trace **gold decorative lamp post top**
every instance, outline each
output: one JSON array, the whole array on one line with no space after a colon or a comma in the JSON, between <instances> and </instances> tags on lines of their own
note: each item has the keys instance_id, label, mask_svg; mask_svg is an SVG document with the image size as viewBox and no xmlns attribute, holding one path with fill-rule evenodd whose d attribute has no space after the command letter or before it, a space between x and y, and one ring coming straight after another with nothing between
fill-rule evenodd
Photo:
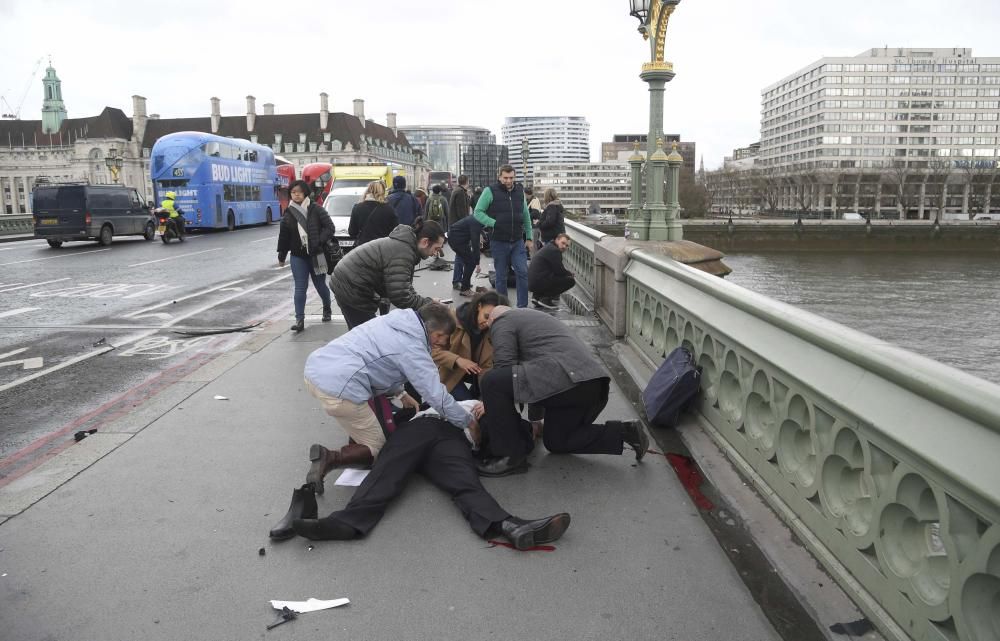
<instances>
[{"instance_id":1,"label":"gold decorative lamp post top","mask_svg":"<svg viewBox=\"0 0 1000 641\"><path fill-rule=\"evenodd\" d=\"M651 60L642 66L642 71L673 71L673 64L664 60L664 49L669 18L681 0L630 0L630 14L640 21L639 31L645 40L650 40L651 54Z\"/></svg>"},{"instance_id":2,"label":"gold decorative lamp post top","mask_svg":"<svg viewBox=\"0 0 1000 641\"><path fill-rule=\"evenodd\" d=\"M656 149L654 153L650 157L650 161L659 162L665 162L669 159L663 149L663 138L658 137L656 141Z\"/></svg>"},{"instance_id":3,"label":"gold decorative lamp post top","mask_svg":"<svg viewBox=\"0 0 1000 641\"><path fill-rule=\"evenodd\" d=\"M640 142L636 140L633 144L634 146L634 150L632 155L627 161L631 163L638 162L640 163L644 161L644 156L639 152L640 146Z\"/></svg>"},{"instance_id":4,"label":"gold decorative lamp post top","mask_svg":"<svg viewBox=\"0 0 1000 641\"><path fill-rule=\"evenodd\" d=\"M683 163L683 157L679 154L678 149L678 144L675 140L672 144L672 150L671 154L667 158L668 162L675 163Z\"/></svg>"}]
</instances>

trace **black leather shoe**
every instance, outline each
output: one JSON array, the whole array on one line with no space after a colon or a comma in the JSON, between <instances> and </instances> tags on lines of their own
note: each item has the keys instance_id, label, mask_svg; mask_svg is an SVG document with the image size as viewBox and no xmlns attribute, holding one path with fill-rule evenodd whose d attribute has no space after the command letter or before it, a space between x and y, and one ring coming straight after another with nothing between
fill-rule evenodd
<instances>
[{"instance_id":1,"label":"black leather shoe","mask_svg":"<svg viewBox=\"0 0 1000 641\"><path fill-rule=\"evenodd\" d=\"M332 308L324 308L322 314L322 322L328 322L332 321Z\"/></svg>"},{"instance_id":2,"label":"black leather shoe","mask_svg":"<svg viewBox=\"0 0 1000 641\"><path fill-rule=\"evenodd\" d=\"M508 457L500 457L487 460L478 465L479 476L497 477L526 472L528 467L527 461L525 457L518 458Z\"/></svg>"},{"instance_id":3,"label":"black leather shoe","mask_svg":"<svg viewBox=\"0 0 1000 641\"><path fill-rule=\"evenodd\" d=\"M290 327L291 331L296 332L300 332L304 330L304 319L297 319L295 323Z\"/></svg>"},{"instance_id":4,"label":"black leather shoe","mask_svg":"<svg viewBox=\"0 0 1000 641\"><path fill-rule=\"evenodd\" d=\"M552 542L559 539L569 526L571 516L567 513L560 513L546 518L530 521L511 516L500 524L501 534L519 550L525 550L540 544Z\"/></svg>"},{"instance_id":5,"label":"black leather shoe","mask_svg":"<svg viewBox=\"0 0 1000 641\"><path fill-rule=\"evenodd\" d=\"M282 519L270 530L269 537L275 540L283 540L293 537L295 533L292 524L297 519L315 519L318 513L318 509L313 486L305 483L301 488L294 490L292 499L289 509Z\"/></svg>"},{"instance_id":6,"label":"black leather shoe","mask_svg":"<svg viewBox=\"0 0 1000 641\"><path fill-rule=\"evenodd\" d=\"M609 421L609 425L617 423L622 429L624 442L634 449L637 461L641 461L645 455L649 447L649 440L647 435L640 422L634 421Z\"/></svg>"},{"instance_id":7,"label":"black leather shoe","mask_svg":"<svg viewBox=\"0 0 1000 641\"><path fill-rule=\"evenodd\" d=\"M310 518L295 519L293 523L294 532L299 535L312 540L351 540L359 537L360 533L352 527L328 516L322 519Z\"/></svg>"}]
</instances>

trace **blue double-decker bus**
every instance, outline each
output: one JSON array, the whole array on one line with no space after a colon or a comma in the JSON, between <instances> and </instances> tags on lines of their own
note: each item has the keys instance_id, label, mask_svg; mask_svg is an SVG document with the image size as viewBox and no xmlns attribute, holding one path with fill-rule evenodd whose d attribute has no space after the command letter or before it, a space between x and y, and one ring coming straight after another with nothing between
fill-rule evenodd
<instances>
[{"instance_id":1,"label":"blue double-decker bus","mask_svg":"<svg viewBox=\"0 0 1000 641\"><path fill-rule=\"evenodd\" d=\"M212 229L225 228L232 230L237 226L269 223L282 217L278 197L278 179L274 154L270 148L239 139L228 138L199 132L180 132L160 137L151 150L151 175L157 206L169 191L175 192L177 206L183 211L188 228Z\"/></svg>"}]
</instances>

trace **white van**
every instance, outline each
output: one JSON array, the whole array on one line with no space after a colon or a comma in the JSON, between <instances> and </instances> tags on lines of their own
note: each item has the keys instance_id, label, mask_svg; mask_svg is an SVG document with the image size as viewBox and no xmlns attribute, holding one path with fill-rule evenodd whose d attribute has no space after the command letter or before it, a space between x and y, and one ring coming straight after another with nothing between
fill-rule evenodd
<instances>
[{"instance_id":1,"label":"white van","mask_svg":"<svg viewBox=\"0 0 1000 641\"><path fill-rule=\"evenodd\" d=\"M864 221L865 219L863 215L857 212L846 212L842 215L842 219L846 221Z\"/></svg>"}]
</instances>

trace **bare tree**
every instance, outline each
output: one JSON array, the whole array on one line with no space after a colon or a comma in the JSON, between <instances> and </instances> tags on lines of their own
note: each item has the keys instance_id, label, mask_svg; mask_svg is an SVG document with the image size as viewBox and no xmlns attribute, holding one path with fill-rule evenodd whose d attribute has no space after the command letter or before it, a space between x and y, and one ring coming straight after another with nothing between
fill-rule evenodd
<instances>
[{"instance_id":1,"label":"bare tree","mask_svg":"<svg viewBox=\"0 0 1000 641\"><path fill-rule=\"evenodd\" d=\"M814 204L814 190L817 180L817 174L814 170L798 172L790 177L791 183L794 187L795 202L799 210L805 212L810 212Z\"/></svg>"},{"instance_id":2,"label":"bare tree","mask_svg":"<svg viewBox=\"0 0 1000 641\"><path fill-rule=\"evenodd\" d=\"M988 213L988 204L992 196L992 188L998 174L995 161L979 160L966 160L961 163L960 168L963 182L969 186L969 209L972 216L979 213Z\"/></svg>"},{"instance_id":3,"label":"bare tree","mask_svg":"<svg viewBox=\"0 0 1000 641\"><path fill-rule=\"evenodd\" d=\"M780 199L780 184L779 179L768 170L762 168L753 170L750 177L750 185L756 199L760 204L761 209L766 209L771 215L776 212Z\"/></svg>"},{"instance_id":4,"label":"bare tree","mask_svg":"<svg viewBox=\"0 0 1000 641\"><path fill-rule=\"evenodd\" d=\"M912 181L915 178L920 178L920 171L908 166L905 160L896 162L882 173L882 183L891 187L897 199L897 208L900 220L906 220L906 213L914 204L915 199Z\"/></svg>"},{"instance_id":5,"label":"bare tree","mask_svg":"<svg viewBox=\"0 0 1000 641\"><path fill-rule=\"evenodd\" d=\"M954 174L952 164L950 160L936 159L928 162L927 177L927 183L932 186L932 191L936 201L937 218L942 219L946 206L947 188L950 180Z\"/></svg>"}]
</instances>

